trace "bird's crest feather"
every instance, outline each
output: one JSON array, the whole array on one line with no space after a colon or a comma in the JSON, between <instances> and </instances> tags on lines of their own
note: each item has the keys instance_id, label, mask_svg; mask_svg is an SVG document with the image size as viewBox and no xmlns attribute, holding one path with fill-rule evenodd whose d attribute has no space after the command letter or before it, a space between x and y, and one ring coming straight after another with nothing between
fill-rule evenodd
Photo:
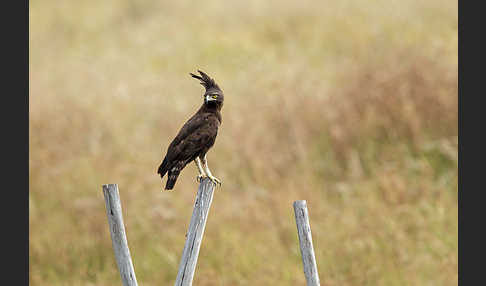
<instances>
[{"instance_id":1,"label":"bird's crest feather","mask_svg":"<svg viewBox=\"0 0 486 286\"><path fill-rule=\"evenodd\" d=\"M201 76L196 75L192 73L189 74L194 78L198 79L202 82L199 83L202 85L208 90L212 88L214 88L220 90L219 86L215 83L214 79L210 78L207 74L199 70L198 71Z\"/></svg>"}]
</instances>

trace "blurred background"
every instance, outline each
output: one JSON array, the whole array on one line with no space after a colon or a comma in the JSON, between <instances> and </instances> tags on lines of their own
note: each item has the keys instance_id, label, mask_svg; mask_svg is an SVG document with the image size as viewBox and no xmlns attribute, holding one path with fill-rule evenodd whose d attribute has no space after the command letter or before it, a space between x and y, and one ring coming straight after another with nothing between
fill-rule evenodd
<instances>
[{"instance_id":1,"label":"blurred background","mask_svg":"<svg viewBox=\"0 0 486 286\"><path fill-rule=\"evenodd\" d=\"M166 192L156 170L179 127L202 105L203 87L188 74L200 69L214 77L225 93L223 120L214 148L207 154L211 170L224 184L215 193L194 277L194 285L305 285L292 202L296 200L307 200L321 285L457 285L458 271L458 144L458 28L457 1L382 0L372 1L188 1L124 0L86 1L30 0L30 119L29 268L31 285L117 285L121 284L113 253L101 185L114 182L119 185L128 240L139 285L169 285L174 284L197 189L195 164L188 165L180 175L174 192Z\"/></svg>"}]
</instances>

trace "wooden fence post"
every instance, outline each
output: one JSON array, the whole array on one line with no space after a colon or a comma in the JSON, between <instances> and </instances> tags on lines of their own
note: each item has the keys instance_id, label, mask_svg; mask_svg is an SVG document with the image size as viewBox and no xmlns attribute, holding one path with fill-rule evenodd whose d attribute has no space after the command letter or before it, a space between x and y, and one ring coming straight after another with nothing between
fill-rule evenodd
<instances>
[{"instance_id":1,"label":"wooden fence post","mask_svg":"<svg viewBox=\"0 0 486 286\"><path fill-rule=\"evenodd\" d=\"M192 285L193 278L199 253L200 247L204 232L206 222L213 197L213 193L215 186L208 178L204 178L201 182L199 186L191 219L187 234L186 235L186 240L182 255L176 280L175 286L187 286Z\"/></svg>"},{"instance_id":2,"label":"wooden fence post","mask_svg":"<svg viewBox=\"0 0 486 286\"><path fill-rule=\"evenodd\" d=\"M123 285L126 286L138 286L129 250L123 221L121 205L118 188L117 184L105 184L103 187L103 191L105 202L106 210L112 241L112 245Z\"/></svg>"},{"instance_id":3,"label":"wooden fence post","mask_svg":"<svg viewBox=\"0 0 486 286\"><path fill-rule=\"evenodd\" d=\"M318 277L317 267L312 240L311 232L308 215L307 205L305 200L301 200L297 201L294 201L293 205L297 228L302 258L304 270L305 275L308 286L315 286L320 285L319 276Z\"/></svg>"}]
</instances>

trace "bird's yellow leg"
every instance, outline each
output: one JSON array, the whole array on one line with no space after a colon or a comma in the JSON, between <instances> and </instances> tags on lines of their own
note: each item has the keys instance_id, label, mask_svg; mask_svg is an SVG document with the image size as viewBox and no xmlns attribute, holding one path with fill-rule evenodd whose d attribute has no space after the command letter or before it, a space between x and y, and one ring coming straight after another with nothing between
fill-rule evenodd
<instances>
[{"instance_id":1,"label":"bird's yellow leg","mask_svg":"<svg viewBox=\"0 0 486 286\"><path fill-rule=\"evenodd\" d=\"M222 182L217 178L213 176L208 166L206 154L202 160L202 164L204 168L204 170L207 176L214 184L219 185L221 186Z\"/></svg>"},{"instance_id":2,"label":"bird's yellow leg","mask_svg":"<svg viewBox=\"0 0 486 286\"><path fill-rule=\"evenodd\" d=\"M199 182L205 177L207 176L203 169L200 158L198 156L194 161L198 169L199 174L196 178L196 181Z\"/></svg>"}]
</instances>

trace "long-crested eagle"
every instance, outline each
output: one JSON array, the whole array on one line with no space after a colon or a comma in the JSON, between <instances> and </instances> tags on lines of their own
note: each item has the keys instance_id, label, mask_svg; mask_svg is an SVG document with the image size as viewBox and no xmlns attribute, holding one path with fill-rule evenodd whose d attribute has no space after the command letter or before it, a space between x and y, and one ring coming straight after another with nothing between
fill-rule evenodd
<instances>
[{"instance_id":1,"label":"long-crested eagle","mask_svg":"<svg viewBox=\"0 0 486 286\"><path fill-rule=\"evenodd\" d=\"M217 178L213 176L208 166L206 154L213 145L217 136L218 128L222 121L221 110L224 100L224 96L222 91L215 81L202 71L198 70L200 76L190 73L192 77L198 79L205 88L204 101L202 105L199 109L183 126L168 148L165 157L156 172L163 178L166 173L168 173L168 177L165 188L167 190L172 190L180 173L187 164L194 160L200 174L196 178L199 182L202 178L207 177L215 184L221 185L221 181Z\"/></svg>"}]
</instances>

